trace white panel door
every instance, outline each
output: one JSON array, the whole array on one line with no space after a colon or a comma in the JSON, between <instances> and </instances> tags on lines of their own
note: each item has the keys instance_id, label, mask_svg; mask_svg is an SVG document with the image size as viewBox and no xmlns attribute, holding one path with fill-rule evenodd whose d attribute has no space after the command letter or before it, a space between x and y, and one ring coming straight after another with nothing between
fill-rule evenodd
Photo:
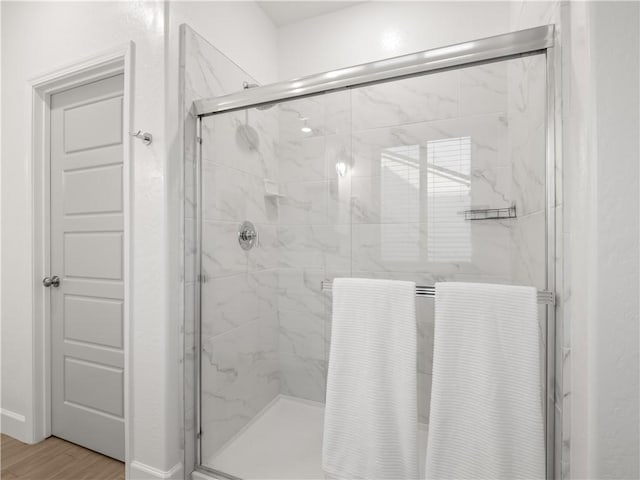
<instances>
[{"instance_id":1,"label":"white panel door","mask_svg":"<svg viewBox=\"0 0 640 480\"><path fill-rule=\"evenodd\" d=\"M123 254L123 75L113 77L55 94L51 99L51 188L50 211L51 239L51 275L60 277L59 287L51 286L52 388L52 434L117 459L124 460L124 388L123 301L124 297Z\"/></svg>"}]
</instances>

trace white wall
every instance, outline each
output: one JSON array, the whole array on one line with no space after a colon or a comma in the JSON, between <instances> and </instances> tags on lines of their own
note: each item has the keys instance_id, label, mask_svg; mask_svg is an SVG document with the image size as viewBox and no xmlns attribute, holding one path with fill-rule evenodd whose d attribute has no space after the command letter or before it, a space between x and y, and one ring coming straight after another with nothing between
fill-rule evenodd
<instances>
[{"instance_id":1,"label":"white wall","mask_svg":"<svg viewBox=\"0 0 640 480\"><path fill-rule=\"evenodd\" d=\"M177 27L185 22L240 67L249 73L262 84L275 82L278 78L277 62L278 50L278 30L260 7L253 1L176 1L170 3L170 27L172 35L177 33Z\"/></svg>"},{"instance_id":2,"label":"white wall","mask_svg":"<svg viewBox=\"0 0 640 480\"><path fill-rule=\"evenodd\" d=\"M588 475L593 478L638 478L640 474L640 450L639 337L640 333L638 296L639 286L638 264L639 260L639 222L640 146L639 142L640 122L640 5L636 2L595 2L589 4L591 69L594 86L594 101L591 116L594 122L595 189L591 194L597 197L595 270L598 286L597 306L589 324L589 383L588 390L589 454ZM573 421L582 421L574 416Z\"/></svg>"},{"instance_id":3,"label":"white wall","mask_svg":"<svg viewBox=\"0 0 640 480\"><path fill-rule=\"evenodd\" d=\"M592 215L584 215L585 210L591 212L597 209L597 197L592 194L595 174L593 166L591 115L593 84L589 61L589 34L587 26L588 4L576 2L570 5L562 25L563 62L563 147L565 212L564 210L565 292L563 300L565 318L563 359L563 429L562 478L587 478L587 444L589 440L586 403L586 390L589 358L587 328L597 300L597 277L593 262L595 248L594 221ZM571 418L577 418L575 422L571 423Z\"/></svg>"},{"instance_id":4,"label":"white wall","mask_svg":"<svg viewBox=\"0 0 640 480\"><path fill-rule=\"evenodd\" d=\"M280 79L284 80L395 56L509 32L509 2L413 2L377 1L364 3L282 27L280 31L278 45Z\"/></svg>"},{"instance_id":5,"label":"white wall","mask_svg":"<svg viewBox=\"0 0 640 480\"><path fill-rule=\"evenodd\" d=\"M639 309L638 300L639 225L640 211L638 189L640 181L639 159L640 101L638 87L640 80L640 6L635 2L577 2L569 4L569 14L562 26L562 38L565 51L563 68L565 213L565 261L567 296L564 300L566 310L571 315L570 340L571 370L564 373L571 382L566 383L564 414L570 413L570 424L563 443L570 446L570 457L563 460L563 472L576 479L639 478L640 423L639 364Z\"/></svg>"}]
</instances>

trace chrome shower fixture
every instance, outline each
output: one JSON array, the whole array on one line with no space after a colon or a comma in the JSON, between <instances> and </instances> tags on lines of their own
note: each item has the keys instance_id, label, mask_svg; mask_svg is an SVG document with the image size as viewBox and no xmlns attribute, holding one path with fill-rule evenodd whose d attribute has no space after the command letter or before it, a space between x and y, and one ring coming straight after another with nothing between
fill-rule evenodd
<instances>
[{"instance_id":1,"label":"chrome shower fixture","mask_svg":"<svg viewBox=\"0 0 640 480\"><path fill-rule=\"evenodd\" d=\"M258 244L258 234L256 229L254 225L249 221L244 221L240 226L238 233L238 241L242 249L246 251L250 250Z\"/></svg>"},{"instance_id":2,"label":"chrome shower fixture","mask_svg":"<svg viewBox=\"0 0 640 480\"><path fill-rule=\"evenodd\" d=\"M268 104L257 105L255 108L262 111L270 109L276 105L278 104L276 103L266 103ZM253 88L259 87L259 85L255 83L250 83L244 80L243 85L243 89L246 90Z\"/></svg>"}]
</instances>

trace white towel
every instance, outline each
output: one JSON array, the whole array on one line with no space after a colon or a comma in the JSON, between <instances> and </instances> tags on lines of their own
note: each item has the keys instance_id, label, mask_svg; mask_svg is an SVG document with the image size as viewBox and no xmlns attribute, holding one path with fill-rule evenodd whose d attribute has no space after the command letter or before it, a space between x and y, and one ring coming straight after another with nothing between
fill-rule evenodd
<instances>
[{"instance_id":1,"label":"white towel","mask_svg":"<svg viewBox=\"0 0 640 480\"><path fill-rule=\"evenodd\" d=\"M536 288L502 285L445 282L436 285L433 377L426 465L427 478L435 480L450 479L543 479L545 475L545 460L541 398L540 347Z\"/></svg>"},{"instance_id":2,"label":"white towel","mask_svg":"<svg viewBox=\"0 0 640 480\"><path fill-rule=\"evenodd\" d=\"M417 356L415 306L415 283L411 282L350 278L340 278L333 281L333 319L328 373L322 460L323 469L329 477L340 479L408 480L418 478L417 445Z\"/></svg>"}]
</instances>

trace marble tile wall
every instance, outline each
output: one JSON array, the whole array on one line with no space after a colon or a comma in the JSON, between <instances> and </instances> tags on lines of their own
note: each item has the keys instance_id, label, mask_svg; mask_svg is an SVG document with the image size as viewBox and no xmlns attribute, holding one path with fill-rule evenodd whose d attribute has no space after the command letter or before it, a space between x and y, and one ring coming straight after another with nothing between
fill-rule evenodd
<instances>
[{"instance_id":1,"label":"marble tile wall","mask_svg":"<svg viewBox=\"0 0 640 480\"><path fill-rule=\"evenodd\" d=\"M321 291L321 280L338 276L349 276L351 263L350 178L337 176L335 162L351 163L351 92L338 92L316 97L287 102L279 105L278 181L282 197L278 200L279 214L278 232L279 262L280 373L282 393L324 403L330 336L331 297Z\"/></svg>"},{"instance_id":2,"label":"marble tile wall","mask_svg":"<svg viewBox=\"0 0 640 480\"><path fill-rule=\"evenodd\" d=\"M195 233L196 197L195 175L197 136L196 118L192 110L192 102L206 91L202 86L196 85L193 78L195 71L200 69L206 56L200 53L202 48L207 48L206 42L187 25L180 25L179 90L183 120L183 176L182 180L183 190L182 218L184 226L182 238L184 270L183 281L182 303L184 315L182 331L183 337L183 359L184 455L185 472L191 472L195 468L196 458L195 434L196 428L196 362L196 315L195 304L196 298L195 255L197 246Z\"/></svg>"}]
</instances>

